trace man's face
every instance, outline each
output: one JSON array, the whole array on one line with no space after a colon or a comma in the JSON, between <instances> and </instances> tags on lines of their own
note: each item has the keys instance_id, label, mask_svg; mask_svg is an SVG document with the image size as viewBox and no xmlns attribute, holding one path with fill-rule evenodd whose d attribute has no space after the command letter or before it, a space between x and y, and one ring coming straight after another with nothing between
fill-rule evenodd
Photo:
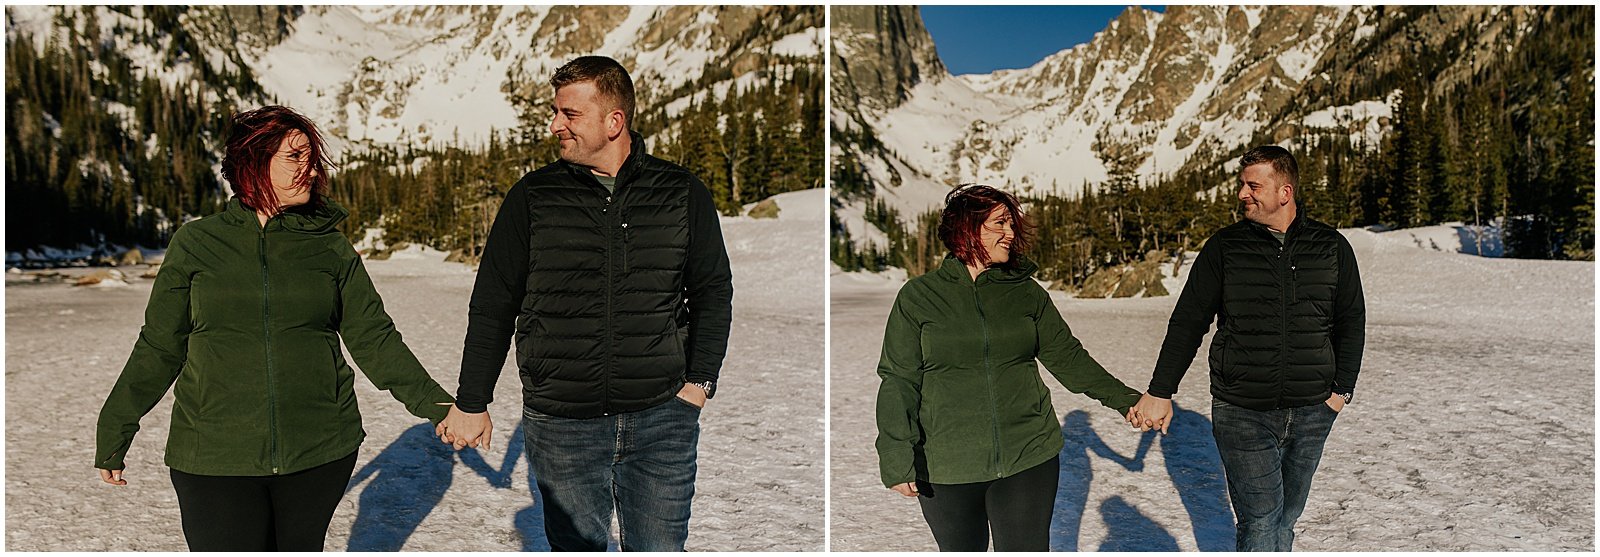
<instances>
[{"instance_id":1,"label":"man's face","mask_svg":"<svg viewBox=\"0 0 1600 557\"><path fill-rule=\"evenodd\" d=\"M554 114L549 130L560 139L560 159L583 166L595 166L599 163L598 154L607 144L611 138L608 127L612 112L593 82L586 81L567 84L557 90L553 104Z\"/></svg>"},{"instance_id":2,"label":"man's face","mask_svg":"<svg viewBox=\"0 0 1600 557\"><path fill-rule=\"evenodd\" d=\"M1289 191L1291 187L1268 163L1250 165L1241 171L1238 197L1244 203L1245 217L1254 222L1265 224L1279 224L1275 221L1285 209L1290 197Z\"/></svg>"}]
</instances>

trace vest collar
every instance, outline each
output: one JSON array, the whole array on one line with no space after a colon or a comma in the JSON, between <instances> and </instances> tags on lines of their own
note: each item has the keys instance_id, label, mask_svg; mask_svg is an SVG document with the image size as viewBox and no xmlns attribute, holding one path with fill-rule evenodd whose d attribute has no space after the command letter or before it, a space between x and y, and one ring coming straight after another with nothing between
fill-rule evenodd
<instances>
[{"instance_id":1,"label":"vest collar","mask_svg":"<svg viewBox=\"0 0 1600 557\"><path fill-rule=\"evenodd\" d=\"M616 175L616 188L620 188L638 174L644 158L647 154L646 144L641 134L636 131L630 130L630 151ZM558 161L572 174L582 176L588 181L600 188L599 182L589 168L563 160Z\"/></svg>"},{"instance_id":2,"label":"vest collar","mask_svg":"<svg viewBox=\"0 0 1600 557\"><path fill-rule=\"evenodd\" d=\"M1298 231L1304 228L1306 219L1304 211L1297 211L1296 215L1284 232L1285 233L1285 245L1291 237L1298 235ZM1246 220L1252 229L1256 230L1260 233L1269 236L1273 235L1271 229L1265 225L1256 221Z\"/></svg>"}]
</instances>

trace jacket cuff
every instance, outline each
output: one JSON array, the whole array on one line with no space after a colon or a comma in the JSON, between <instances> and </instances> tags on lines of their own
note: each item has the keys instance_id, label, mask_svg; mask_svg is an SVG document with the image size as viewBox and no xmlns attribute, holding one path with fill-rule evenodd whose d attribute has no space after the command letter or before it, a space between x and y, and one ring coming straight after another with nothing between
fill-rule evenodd
<instances>
[{"instance_id":1,"label":"jacket cuff","mask_svg":"<svg viewBox=\"0 0 1600 557\"><path fill-rule=\"evenodd\" d=\"M915 473L909 466L903 471L898 471L880 470L883 486L887 488L891 488L896 485L914 482L917 480Z\"/></svg>"},{"instance_id":2,"label":"jacket cuff","mask_svg":"<svg viewBox=\"0 0 1600 557\"><path fill-rule=\"evenodd\" d=\"M1121 416L1126 416L1129 410L1136 405L1143 394L1131 391L1123 395L1110 399L1105 406L1114 410Z\"/></svg>"},{"instance_id":3,"label":"jacket cuff","mask_svg":"<svg viewBox=\"0 0 1600 557\"><path fill-rule=\"evenodd\" d=\"M125 469L124 453L120 451L104 458L98 458L94 466L95 468L109 470L118 470Z\"/></svg>"}]
</instances>

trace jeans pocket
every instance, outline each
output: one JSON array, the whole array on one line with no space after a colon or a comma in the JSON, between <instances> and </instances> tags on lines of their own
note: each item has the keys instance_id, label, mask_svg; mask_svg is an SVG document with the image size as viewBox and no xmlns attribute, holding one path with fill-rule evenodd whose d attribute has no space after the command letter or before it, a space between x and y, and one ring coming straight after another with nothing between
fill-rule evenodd
<instances>
[{"instance_id":1,"label":"jeans pocket","mask_svg":"<svg viewBox=\"0 0 1600 557\"><path fill-rule=\"evenodd\" d=\"M697 413L704 409L703 407L695 405L681 397L674 394L673 400L682 405L695 410Z\"/></svg>"}]
</instances>

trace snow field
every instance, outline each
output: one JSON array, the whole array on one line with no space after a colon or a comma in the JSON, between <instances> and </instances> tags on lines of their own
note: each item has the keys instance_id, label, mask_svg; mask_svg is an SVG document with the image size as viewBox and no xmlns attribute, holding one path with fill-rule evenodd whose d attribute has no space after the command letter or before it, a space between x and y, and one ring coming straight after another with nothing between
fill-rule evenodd
<instances>
[{"instance_id":1,"label":"snow field","mask_svg":"<svg viewBox=\"0 0 1600 557\"><path fill-rule=\"evenodd\" d=\"M1297 527L1297 551L1592 551L1594 547L1594 263L1487 259L1417 246L1416 238L1438 235L1425 229L1382 233L1346 229L1360 263L1368 311L1366 349L1355 401L1340 417L1326 448L1306 510ZM1168 437L1152 439L1139 458L1142 435L1125 427L1115 413L1045 377L1058 417L1067 420L1068 442L1052 532L1052 549L1153 551L1231 548L1231 516L1210 436L1207 347L1204 343L1174 399L1181 416ZM838 273L831 277L832 507L831 548L837 551L930 551L936 548L915 502L883 489L878 479L873 408L879 380L875 374L884 321L901 281L862 273ZM1095 358L1130 387L1145 389L1176 297L1088 301L1053 294L1069 326ZM1082 451L1098 436L1117 459Z\"/></svg>"},{"instance_id":2,"label":"snow field","mask_svg":"<svg viewBox=\"0 0 1600 557\"><path fill-rule=\"evenodd\" d=\"M702 414L696 497L687 549L699 551L820 551L823 547L823 304L825 197L820 189L779 196L779 219L723 218L722 225L735 276L734 326L717 396ZM126 288L79 289L61 284L34 284L22 273L7 273L6 293L6 551L185 551L176 499L162 459L172 404L170 393L145 419L128 457L127 486L103 485L92 467L95 419L138 334L151 281L138 279ZM356 382L367 438L359 452L356 478L335 514L325 546L327 550L508 551L546 548L528 479L526 459L512 450L520 412L521 384L509 357L489 412L495 422L492 450L451 453L430 437L431 428L363 378ZM414 248L397 252L390 260L365 262L392 318L413 352L448 391L455 391L474 271L443 260L443 252Z\"/></svg>"}]
</instances>

